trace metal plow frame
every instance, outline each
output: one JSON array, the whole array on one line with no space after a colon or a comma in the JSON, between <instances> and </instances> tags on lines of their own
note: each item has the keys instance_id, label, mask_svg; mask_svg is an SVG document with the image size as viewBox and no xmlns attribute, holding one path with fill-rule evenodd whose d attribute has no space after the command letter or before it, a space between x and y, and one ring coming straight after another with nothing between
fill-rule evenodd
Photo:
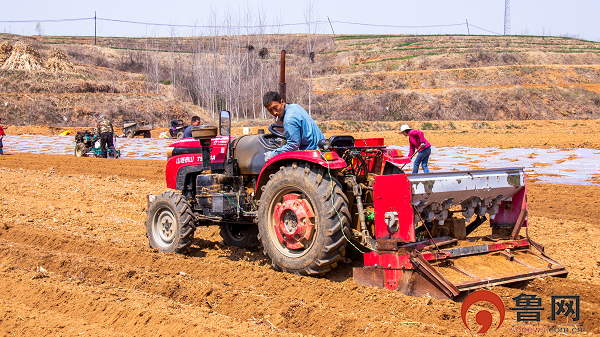
<instances>
[{"instance_id":1,"label":"metal plow frame","mask_svg":"<svg viewBox=\"0 0 600 337\"><path fill-rule=\"evenodd\" d=\"M462 294L479 288L518 283L545 276L566 277L567 272L564 266L542 253L535 253L530 246L540 246L527 239L520 239L488 244L459 248L442 249L438 251L421 253L418 249L408 252L401 247L396 251L382 251L365 254L365 268L354 268L353 279L358 285L372 286L400 291L406 295L419 296L427 295L438 299L453 299ZM500 277L485 277L455 265L453 261L464 256L487 255L500 256L529 270ZM440 273L439 268L449 268L468 277L472 280L453 283ZM515 253L526 254L547 264L545 268L535 267L514 256ZM439 238L435 240L438 245L457 241L444 238Z\"/></svg>"},{"instance_id":2,"label":"metal plow frame","mask_svg":"<svg viewBox=\"0 0 600 337\"><path fill-rule=\"evenodd\" d=\"M375 229L377 249L364 254L364 267L353 269L353 277L356 284L396 290L411 296L428 296L444 299L455 299L475 289L499 285L522 285L529 280L546 276L565 277L568 273L565 267L545 254L541 245L519 235L521 228L527 228L527 212L525 175L522 168L501 169L439 173L418 175L386 175L376 177L374 186ZM442 221L452 217L450 207L461 205L463 215L468 219L474 213L479 217L468 225L452 222L453 237L447 236L415 242L415 225L422 221ZM467 237L485 218L486 213L490 215L491 236L477 237ZM421 214L429 215L429 220L423 219Z\"/></svg>"}]
</instances>

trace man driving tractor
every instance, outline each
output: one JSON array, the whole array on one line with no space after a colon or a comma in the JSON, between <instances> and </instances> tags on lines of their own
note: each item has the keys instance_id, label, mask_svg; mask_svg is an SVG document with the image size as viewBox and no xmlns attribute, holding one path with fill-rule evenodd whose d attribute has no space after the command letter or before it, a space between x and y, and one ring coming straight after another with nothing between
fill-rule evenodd
<instances>
[{"instance_id":1,"label":"man driving tractor","mask_svg":"<svg viewBox=\"0 0 600 337\"><path fill-rule=\"evenodd\" d=\"M285 152L300 150L317 150L318 141L325 138L325 137L315 122L301 106L297 104L287 104L278 92L266 92L263 98L263 104L270 114L277 118L278 121L283 121L284 135L287 141L285 145L273 151L267 152L264 154L266 162L276 155Z\"/></svg>"}]
</instances>

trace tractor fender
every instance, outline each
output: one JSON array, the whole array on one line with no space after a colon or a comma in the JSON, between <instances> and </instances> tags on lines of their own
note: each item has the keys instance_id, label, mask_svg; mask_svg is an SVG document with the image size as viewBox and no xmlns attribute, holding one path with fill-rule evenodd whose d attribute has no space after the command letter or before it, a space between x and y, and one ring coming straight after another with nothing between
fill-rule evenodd
<instances>
[{"instance_id":1,"label":"tractor fender","mask_svg":"<svg viewBox=\"0 0 600 337\"><path fill-rule=\"evenodd\" d=\"M276 172L280 167L294 163L298 164L302 162L310 162L321 166L327 169L333 170L345 168L347 165L344 159L338 156L336 152L327 152L332 154L332 160L326 160L321 156L321 152L317 150L305 150L303 151L294 151L281 153L275 156L265 163L258 178L255 193L255 198L259 200L262 193L262 188L268 181L270 175Z\"/></svg>"}]
</instances>

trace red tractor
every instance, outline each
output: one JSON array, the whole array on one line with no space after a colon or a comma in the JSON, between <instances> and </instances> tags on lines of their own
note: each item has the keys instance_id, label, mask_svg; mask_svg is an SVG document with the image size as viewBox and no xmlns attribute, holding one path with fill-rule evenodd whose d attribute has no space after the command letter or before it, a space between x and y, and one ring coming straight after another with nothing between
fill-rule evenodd
<instances>
[{"instance_id":1,"label":"red tractor","mask_svg":"<svg viewBox=\"0 0 600 337\"><path fill-rule=\"evenodd\" d=\"M173 143L167 151L166 181L170 191L149 198L146 225L146 233L151 247L164 252L187 253L197 226L219 225L224 242L229 245L247 248L262 247L276 270L303 275L320 275L332 270L349 247L363 253L365 267L354 268L354 279L357 284L399 290L406 294L418 296L426 294L438 298L455 298L474 289L490 285L522 283L540 276L567 276L565 268L545 254L542 246L519 234L522 227L527 227L525 175L522 168L511 168L419 174L405 174L400 168L411 160L396 150L384 146L383 139L356 139L346 135L334 136L319 143L320 150L287 152L277 155L265 163L263 154L282 146L286 138L272 125L269 134L230 137L230 112L221 111L218 137L216 126L201 126L192 128L193 137ZM489 217L491 235L474 237L469 235Z\"/></svg>"}]
</instances>

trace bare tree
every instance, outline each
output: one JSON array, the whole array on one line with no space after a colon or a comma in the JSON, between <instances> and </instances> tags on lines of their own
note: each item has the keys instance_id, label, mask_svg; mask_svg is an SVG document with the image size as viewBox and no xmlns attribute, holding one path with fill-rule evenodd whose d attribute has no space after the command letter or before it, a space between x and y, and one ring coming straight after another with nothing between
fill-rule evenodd
<instances>
[{"instance_id":1,"label":"bare tree","mask_svg":"<svg viewBox=\"0 0 600 337\"><path fill-rule=\"evenodd\" d=\"M308 98L308 111L309 115L312 115L311 106L312 100L312 89L313 67L315 55L314 49L315 41L315 35L317 28L316 16L314 2L313 0L307 0L307 6L304 15L305 20L307 27L307 52L309 60L309 75Z\"/></svg>"},{"instance_id":2,"label":"bare tree","mask_svg":"<svg viewBox=\"0 0 600 337\"><path fill-rule=\"evenodd\" d=\"M38 36L40 36L44 35L44 30L40 22L38 22L35 27L35 29L38 34Z\"/></svg>"},{"instance_id":3,"label":"bare tree","mask_svg":"<svg viewBox=\"0 0 600 337\"><path fill-rule=\"evenodd\" d=\"M160 93L159 92L160 70L160 65L158 43L158 37L147 37L145 42L146 46L146 60L145 64L146 74L149 84L153 87L156 94ZM155 29L155 36L157 33Z\"/></svg>"},{"instance_id":4,"label":"bare tree","mask_svg":"<svg viewBox=\"0 0 600 337\"><path fill-rule=\"evenodd\" d=\"M265 92L264 62L263 61L268 55L268 50L263 44L264 36L265 14L259 6L258 11L257 23L258 27L258 32L257 36L259 52L260 64L260 93L259 97L263 96ZM261 115L263 119L266 118L266 111L263 105L260 103L261 109Z\"/></svg>"}]
</instances>

